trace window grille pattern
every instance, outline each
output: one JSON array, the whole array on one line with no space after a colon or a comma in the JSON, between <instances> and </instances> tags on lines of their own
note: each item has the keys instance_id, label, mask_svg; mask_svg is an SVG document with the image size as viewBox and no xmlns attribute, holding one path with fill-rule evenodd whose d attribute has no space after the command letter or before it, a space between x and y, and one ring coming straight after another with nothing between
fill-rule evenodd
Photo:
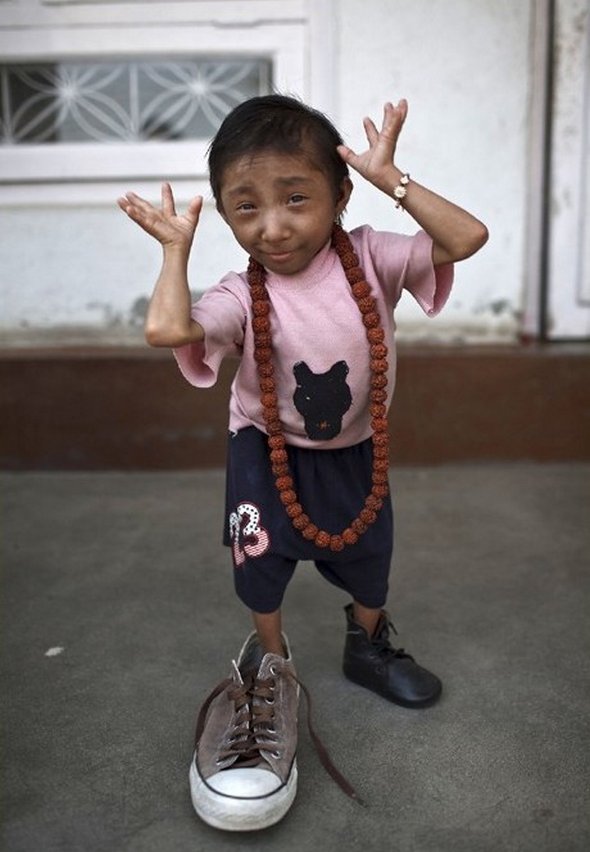
<instances>
[{"instance_id":1,"label":"window grille pattern","mask_svg":"<svg viewBox=\"0 0 590 852\"><path fill-rule=\"evenodd\" d=\"M265 59L230 59L175 57L163 59L146 58L129 61L63 61L56 63L29 63L0 65L0 143L13 145L83 142L133 142L153 140L180 140L209 138L217 129L226 114L237 104L250 97L268 93L271 87L271 63Z\"/></svg>"}]
</instances>

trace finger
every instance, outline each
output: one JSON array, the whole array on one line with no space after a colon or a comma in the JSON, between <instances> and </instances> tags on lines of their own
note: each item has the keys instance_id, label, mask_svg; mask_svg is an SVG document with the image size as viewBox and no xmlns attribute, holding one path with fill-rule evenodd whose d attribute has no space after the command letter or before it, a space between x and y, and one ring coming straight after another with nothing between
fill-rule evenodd
<instances>
[{"instance_id":1,"label":"finger","mask_svg":"<svg viewBox=\"0 0 590 852\"><path fill-rule=\"evenodd\" d=\"M141 199L132 193L128 193L124 196L122 196L117 199L117 203L121 210L131 217L132 211L139 211Z\"/></svg>"},{"instance_id":2,"label":"finger","mask_svg":"<svg viewBox=\"0 0 590 852\"><path fill-rule=\"evenodd\" d=\"M171 217L176 215L175 203L171 185L167 182L163 182L161 189L161 202L163 214L167 217Z\"/></svg>"},{"instance_id":3,"label":"finger","mask_svg":"<svg viewBox=\"0 0 590 852\"><path fill-rule=\"evenodd\" d=\"M344 145L338 145L337 148L338 153L342 160L353 169L358 170L358 165L361 158L353 150L348 147Z\"/></svg>"},{"instance_id":4,"label":"finger","mask_svg":"<svg viewBox=\"0 0 590 852\"><path fill-rule=\"evenodd\" d=\"M121 200L127 205L127 208L135 208L139 210L147 211L153 209L151 203L129 190Z\"/></svg>"},{"instance_id":5,"label":"finger","mask_svg":"<svg viewBox=\"0 0 590 852\"><path fill-rule=\"evenodd\" d=\"M373 121L369 118L365 117L363 121L363 125L365 130L365 133L370 146L374 145L378 142L379 133Z\"/></svg>"},{"instance_id":6,"label":"finger","mask_svg":"<svg viewBox=\"0 0 590 852\"><path fill-rule=\"evenodd\" d=\"M391 102L385 102L383 109L382 132L386 131L391 130L395 120L395 108Z\"/></svg>"},{"instance_id":7,"label":"finger","mask_svg":"<svg viewBox=\"0 0 590 852\"><path fill-rule=\"evenodd\" d=\"M189 203L187 210L186 217L195 228L198 223L203 205L203 196L195 196Z\"/></svg>"},{"instance_id":8,"label":"finger","mask_svg":"<svg viewBox=\"0 0 590 852\"><path fill-rule=\"evenodd\" d=\"M341 158L345 162L349 162L351 158L357 157L356 156L355 152L347 146L343 145L337 145L337 151Z\"/></svg>"},{"instance_id":9,"label":"finger","mask_svg":"<svg viewBox=\"0 0 590 852\"><path fill-rule=\"evenodd\" d=\"M396 133L399 134L405 122L407 115L408 107L406 99L401 99L398 103L394 108L394 117Z\"/></svg>"},{"instance_id":10,"label":"finger","mask_svg":"<svg viewBox=\"0 0 590 852\"><path fill-rule=\"evenodd\" d=\"M127 199L123 198L118 200L119 206L128 217L133 221L139 224L143 227L148 218L146 212L138 206L130 203Z\"/></svg>"},{"instance_id":11,"label":"finger","mask_svg":"<svg viewBox=\"0 0 590 852\"><path fill-rule=\"evenodd\" d=\"M403 126L407 115L408 107L407 101L405 99L401 99L396 106L391 103L386 104L384 110L384 131L386 128L398 134Z\"/></svg>"}]
</instances>

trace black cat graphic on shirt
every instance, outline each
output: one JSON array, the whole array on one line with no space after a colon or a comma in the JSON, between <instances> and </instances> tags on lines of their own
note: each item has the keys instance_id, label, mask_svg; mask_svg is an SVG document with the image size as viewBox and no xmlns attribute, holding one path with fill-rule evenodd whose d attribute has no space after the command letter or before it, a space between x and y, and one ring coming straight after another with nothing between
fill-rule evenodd
<instances>
[{"instance_id":1,"label":"black cat graphic on shirt","mask_svg":"<svg viewBox=\"0 0 590 852\"><path fill-rule=\"evenodd\" d=\"M293 371L297 384L293 397L295 407L304 419L305 431L311 440L329 440L341 432L343 416L352 404L352 396L346 380L349 370L347 363L343 361L336 362L326 373L314 374L304 360L294 364Z\"/></svg>"}]
</instances>

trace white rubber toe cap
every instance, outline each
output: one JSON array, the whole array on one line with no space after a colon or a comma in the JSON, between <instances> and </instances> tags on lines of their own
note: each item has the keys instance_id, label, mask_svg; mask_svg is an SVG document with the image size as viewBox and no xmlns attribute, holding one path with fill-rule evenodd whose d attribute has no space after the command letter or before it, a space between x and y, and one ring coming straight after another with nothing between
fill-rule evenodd
<instances>
[{"instance_id":1,"label":"white rubber toe cap","mask_svg":"<svg viewBox=\"0 0 590 852\"><path fill-rule=\"evenodd\" d=\"M205 781L200 777L193 759L190 771L191 798L196 812L205 822L216 828L231 831L245 831L262 829L274 824L284 817L291 806L295 797L297 788L297 766L294 760L289 777L284 785L273 772L256 767L235 768L217 773Z\"/></svg>"},{"instance_id":2,"label":"white rubber toe cap","mask_svg":"<svg viewBox=\"0 0 590 852\"><path fill-rule=\"evenodd\" d=\"M245 798L251 798L268 795L278 789L281 785L281 780L270 771L255 767L247 767L243 768L233 768L229 770L220 772L207 779L207 784L217 792L224 795Z\"/></svg>"}]
</instances>

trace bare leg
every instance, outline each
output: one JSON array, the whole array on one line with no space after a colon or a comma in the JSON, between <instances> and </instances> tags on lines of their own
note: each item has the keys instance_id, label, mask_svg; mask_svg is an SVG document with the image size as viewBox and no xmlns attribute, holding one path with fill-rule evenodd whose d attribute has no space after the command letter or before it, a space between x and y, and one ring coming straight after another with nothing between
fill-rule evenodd
<instances>
[{"instance_id":1,"label":"bare leg","mask_svg":"<svg viewBox=\"0 0 590 852\"><path fill-rule=\"evenodd\" d=\"M257 632L259 640L265 653L272 653L285 656L282 638L282 627L281 610L279 609L270 613L260 613L252 612L255 628Z\"/></svg>"},{"instance_id":2,"label":"bare leg","mask_svg":"<svg viewBox=\"0 0 590 852\"><path fill-rule=\"evenodd\" d=\"M353 603L353 618L355 622L365 629L369 637L372 638L382 613L382 609L374 609L368 608L355 601Z\"/></svg>"}]
</instances>

